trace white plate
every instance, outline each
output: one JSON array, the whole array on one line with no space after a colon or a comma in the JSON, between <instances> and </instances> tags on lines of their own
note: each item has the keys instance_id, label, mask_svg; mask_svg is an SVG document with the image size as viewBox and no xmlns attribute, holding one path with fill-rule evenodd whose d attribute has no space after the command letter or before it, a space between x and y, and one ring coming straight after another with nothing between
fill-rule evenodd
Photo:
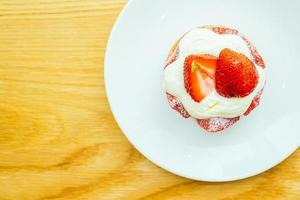
<instances>
[{"instance_id":1,"label":"white plate","mask_svg":"<svg viewBox=\"0 0 300 200\"><path fill-rule=\"evenodd\" d=\"M119 125L132 144L144 155L156 164L169 171L182 176L197 180L214 181L227 181L241 179L258 174L276 165L286 158L300 146L300 44L299 40L300 30L300 1L294 0L287 2L283 0L274 1L268 0L263 1L255 0L244 1L236 0L211 0L207 1L193 0L184 1L180 0L134 0L129 2L122 12L115 25L111 34L107 49L105 63L105 78L106 90L112 111ZM267 65L267 84L263 93L261 105L246 118L242 119L234 126L219 134L208 134L199 127L194 120L183 118L169 107L162 86L163 65L169 49L174 41L187 31L199 25L218 24L238 29L252 40L264 58Z\"/></svg>"}]
</instances>

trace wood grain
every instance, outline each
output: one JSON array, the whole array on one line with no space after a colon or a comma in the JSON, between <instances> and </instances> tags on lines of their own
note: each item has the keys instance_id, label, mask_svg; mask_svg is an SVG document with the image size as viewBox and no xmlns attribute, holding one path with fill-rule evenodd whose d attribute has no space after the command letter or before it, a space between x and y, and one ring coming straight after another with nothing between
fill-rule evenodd
<instances>
[{"instance_id":1,"label":"wood grain","mask_svg":"<svg viewBox=\"0 0 300 200\"><path fill-rule=\"evenodd\" d=\"M125 199L129 200L140 199L221 199L225 200L240 199L300 199L300 150L278 166L258 176L244 180L228 183L214 183L196 182L173 175L154 165L137 152L128 142L118 127L110 111L104 90L103 71L103 63L106 44L112 26L118 14L126 2L122 0L0 0L0 155L0 200L67 200Z\"/></svg>"}]
</instances>

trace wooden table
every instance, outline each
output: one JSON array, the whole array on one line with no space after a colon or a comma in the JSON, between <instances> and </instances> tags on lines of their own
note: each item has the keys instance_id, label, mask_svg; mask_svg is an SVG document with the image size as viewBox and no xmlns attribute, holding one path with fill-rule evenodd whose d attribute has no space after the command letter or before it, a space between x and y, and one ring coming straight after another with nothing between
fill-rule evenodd
<instances>
[{"instance_id":1,"label":"wooden table","mask_svg":"<svg viewBox=\"0 0 300 200\"><path fill-rule=\"evenodd\" d=\"M300 199L300 150L278 166L260 175L244 180L228 183L213 183L197 182L176 176L156 166L146 159L131 146L118 127L109 108L104 89L103 65L106 43L115 19L126 2L125 0L0 0L0 155L0 200L66 200L129 199L225 199Z\"/></svg>"}]
</instances>

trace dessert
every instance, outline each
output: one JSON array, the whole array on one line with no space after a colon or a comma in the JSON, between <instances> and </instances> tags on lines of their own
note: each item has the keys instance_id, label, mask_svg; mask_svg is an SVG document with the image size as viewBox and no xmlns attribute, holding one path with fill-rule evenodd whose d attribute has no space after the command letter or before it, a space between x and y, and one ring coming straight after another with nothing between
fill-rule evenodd
<instances>
[{"instance_id":1,"label":"dessert","mask_svg":"<svg viewBox=\"0 0 300 200\"><path fill-rule=\"evenodd\" d=\"M218 26L203 26L192 30L187 33L176 42L171 49L167 58L164 70L164 78L163 82L169 104L172 108L180 113L185 118L192 118L196 119L199 125L209 132L215 132L223 130L234 124L243 116L247 116L255 108L259 105L260 99L265 83L265 65L262 58L252 43L243 35L234 29Z\"/></svg>"}]
</instances>

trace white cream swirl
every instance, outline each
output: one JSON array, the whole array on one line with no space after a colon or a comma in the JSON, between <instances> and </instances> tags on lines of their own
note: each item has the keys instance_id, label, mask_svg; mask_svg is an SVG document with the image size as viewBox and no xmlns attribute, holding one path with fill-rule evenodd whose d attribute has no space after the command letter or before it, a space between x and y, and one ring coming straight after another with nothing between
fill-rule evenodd
<instances>
[{"instance_id":1,"label":"white cream swirl","mask_svg":"<svg viewBox=\"0 0 300 200\"><path fill-rule=\"evenodd\" d=\"M230 34L225 34L223 35L217 34L210 30L203 28L197 28L186 34L181 40L179 44L179 54L177 60L165 68L163 84L166 92L175 96L181 101L184 107L191 116L198 119L203 119L215 117L231 118L243 115L250 105L253 99L264 86L265 82L265 73L263 68L255 64L259 77L259 81L254 91L247 96L242 98L226 98L218 94L215 89L207 96L199 102L195 102L187 92L184 85L183 66L186 56L193 54L209 54L218 57L222 49L228 48L245 55L252 60L251 53L244 40L238 36Z\"/></svg>"}]
</instances>

